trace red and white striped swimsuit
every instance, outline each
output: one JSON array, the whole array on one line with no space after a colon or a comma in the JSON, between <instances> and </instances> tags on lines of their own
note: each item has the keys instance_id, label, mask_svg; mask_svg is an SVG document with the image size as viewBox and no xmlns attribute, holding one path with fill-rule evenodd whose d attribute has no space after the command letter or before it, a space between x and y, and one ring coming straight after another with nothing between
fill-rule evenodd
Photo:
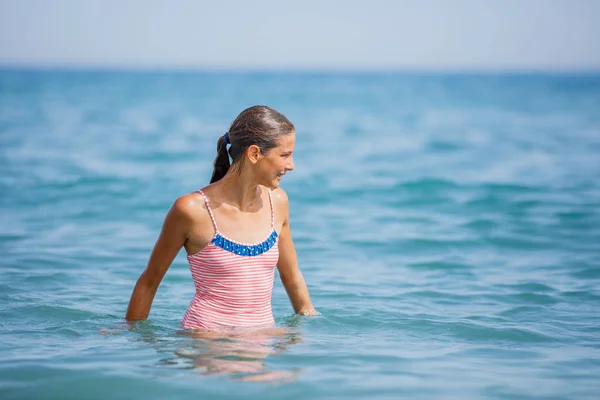
<instances>
[{"instance_id":1,"label":"red and white striped swimsuit","mask_svg":"<svg viewBox=\"0 0 600 400\"><path fill-rule=\"evenodd\" d=\"M196 293L183 317L182 326L187 329L217 329L227 327L262 327L274 325L271 304L271 300L274 278L274 271L279 257L278 244L278 235L274 227L274 211L271 190L269 196L271 212L271 229L266 239L260 243L252 244L240 243L226 237L220 233L206 195L199 189L199 192L203 197L214 227L215 234L211 242L198 252L187 256L196 289Z\"/></svg>"}]
</instances>

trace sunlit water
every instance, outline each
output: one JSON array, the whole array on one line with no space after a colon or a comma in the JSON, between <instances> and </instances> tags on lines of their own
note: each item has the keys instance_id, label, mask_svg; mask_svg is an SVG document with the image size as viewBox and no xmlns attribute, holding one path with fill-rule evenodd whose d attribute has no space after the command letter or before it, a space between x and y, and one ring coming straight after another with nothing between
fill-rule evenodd
<instances>
[{"instance_id":1,"label":"sunlit water","mask_svg":"<svg viewBox=\"0 0 600 400\"><path fill-rule=\"evenodd\" d=\"M1 213L0 238L0 399L244 398L248 399L399 398L598 399L600 387L600 76L345 74L142 73L4 70L0 72ZM157 293L149 320L132 327L122 322L133 285L143 269L168 208L177 197L207 184L218 138L238 112L252 104L266 104L286 114L297 127L296 170L281 181L290 196L292 229L302 269L320 318L295 317L281 284L277 279L272 303L279 332L231 337L192 337L178 325L195 291L183 250L171 267Z\"/></svg>"}]
</instances>

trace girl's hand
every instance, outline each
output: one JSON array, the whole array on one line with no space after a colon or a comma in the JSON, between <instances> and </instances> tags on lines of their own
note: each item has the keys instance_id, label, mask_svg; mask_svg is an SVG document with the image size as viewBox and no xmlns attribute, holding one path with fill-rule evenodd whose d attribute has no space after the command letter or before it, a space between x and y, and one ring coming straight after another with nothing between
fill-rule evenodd
<instances>
[{"instance_id":1,"label":"girl's hand","mask_svg":"<svg viewBox=\"0 0 600 400\"><path fill-rule=\"evenodd\" d=\"M302 310L297 314L304 316L317 316L322 314L316 310L313 308L314 309L306 310Z\"/></svg>"}]
</instances>

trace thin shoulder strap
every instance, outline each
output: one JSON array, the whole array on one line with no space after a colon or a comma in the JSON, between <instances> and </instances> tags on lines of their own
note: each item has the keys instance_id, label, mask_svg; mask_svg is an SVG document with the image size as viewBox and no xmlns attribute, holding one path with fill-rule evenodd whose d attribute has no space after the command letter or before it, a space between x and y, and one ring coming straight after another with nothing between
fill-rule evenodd
<instances>
[{"instance_id":1,"label":"thin shoulder strap","mask_svg":"<svg viewBox=\"0 0 600 400\"><path fill-rule=\"evenodd\" d=\"M271 212L271 228L274 229L275 213L273 201L272 196L272 190L270 189L268 189L269 198L270 202Z\"/></svg>"},{"instance_id":2,"label":"thin shoulder strap","mask_svg":"<svg viewBox=\"0 0 600 400\"><path fill-rule=\"evenodd\" d=\"M203 196L204 200L206 206L215 230L215 234L219 232L218 227L211 208L209 204L209 201L207 197L202 190L198 190L198 194L199 193Z\"/></svg>"}]
</instances>

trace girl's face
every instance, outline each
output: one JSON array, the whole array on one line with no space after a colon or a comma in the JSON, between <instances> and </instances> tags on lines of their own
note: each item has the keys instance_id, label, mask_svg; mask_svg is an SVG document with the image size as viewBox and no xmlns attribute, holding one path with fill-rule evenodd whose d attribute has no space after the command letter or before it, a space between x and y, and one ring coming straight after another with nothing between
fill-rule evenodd
<instances>
[{"instance_id":1,"label":"girl's face","mask_svg":"<svg viewBox=\"0 0 600 400\"><path fill-rule=\"evenodd\" d=\"M274 189L278 187L283 175L289 171L294 170L293 154L295 143L295 132L279 137L276 147L271 149L265 154L264 153L256 165L259 179L259 183L269 188Z\"/></svg>"}]
</instances>

